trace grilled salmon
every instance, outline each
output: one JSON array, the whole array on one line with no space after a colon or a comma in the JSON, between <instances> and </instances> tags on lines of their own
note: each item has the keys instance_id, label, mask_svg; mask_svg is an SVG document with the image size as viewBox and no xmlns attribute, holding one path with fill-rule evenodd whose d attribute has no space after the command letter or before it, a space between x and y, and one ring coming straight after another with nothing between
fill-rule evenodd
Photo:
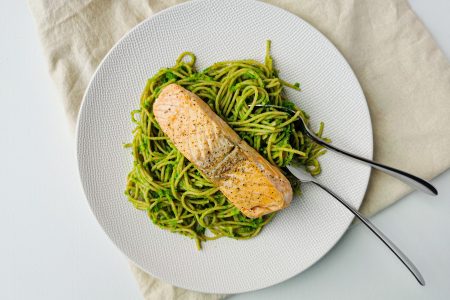
<instances>
[{"instance_id":1,"label":"grilled salmon","mask_svg":"<svg viewBox=\"0 0 450 300\"><path fill-rule=\"evenodd\" d=\"M254 218L285 208L291 202L293 194L290 183L277 167L272 165L255 150L239 137L226 122L213 112L210 106L193 93L176 84L170 84L163 89L153 105L153 111L156 119L161 129L170 139L178 150L218 187L223 194L247 217Z\"/></svg>"}]
</instances>

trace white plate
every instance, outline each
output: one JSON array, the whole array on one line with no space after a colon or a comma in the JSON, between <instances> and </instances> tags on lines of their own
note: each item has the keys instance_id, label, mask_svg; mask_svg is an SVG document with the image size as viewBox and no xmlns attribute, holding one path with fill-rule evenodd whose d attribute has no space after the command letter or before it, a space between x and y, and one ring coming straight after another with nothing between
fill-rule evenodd
<instances>
[{"instance_id":1,"label":"white plate","mask_svg":"<svg viewBox=\"0 0 450 300\"><path fill-rule=\"evenodd\" d=\"M349 226L352 216L335 200L314 186L304 185L302 198L294 198L291 206L278 214L259 236L246 242L225 238L205 243L203 251L197 251L194 240L156 228L144 213L137 210L129 203L123 193L127 174L131 168L132 158L129 150L123 149L122 144L132 139L131 130L130 111L138 107L140 95L148 78L163 67L172 66L180 53L187 50L194 52L198 58L197 68L201 69L217 61L252 58L263 61L266 39L272 40L272 55L281 77L290 82L301 82L303 92L288 91L288 96L311 115L312 124L316 126L322 119L326 124L326 135L332 138L334 144L372 159L372 131L370 118L363 92L349 65L333 45L319 32L297 16L273 6L253 1L190 1L158 13L135 28L113 48L98 68L87 90L79 117L77 136L79 171L85 193L94 214L107 234L122 252L140 267L151 274L179 287L210 293L236 293L263 288L283 281L303 271L316 262L333 247ZM360 206L368 183L370 169L329 152L321 161L323 168L322 181L356 207Z\"/></svg>"}]
</instances>

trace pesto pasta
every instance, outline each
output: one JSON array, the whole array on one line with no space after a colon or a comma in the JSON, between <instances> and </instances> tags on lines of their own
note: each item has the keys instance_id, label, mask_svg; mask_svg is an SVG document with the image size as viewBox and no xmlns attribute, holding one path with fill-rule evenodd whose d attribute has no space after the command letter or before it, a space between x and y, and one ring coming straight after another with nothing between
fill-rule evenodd
<instances>
[{"instance_id":1,"label":"pesto pasta","mask_svg":"<svg viewBox=\"0 0 450 300\"><path fill-rule=\"evenodd\" d=\"M128 176L125 193L131 203L138 209L146 211L152 222L160 227L195 239L197 246L201 249L201 242L224 237L239 239L248 239L256 236L267 223L274 217L275 213L252 219L245 216L205 177L176 148L159 127L152 112L152 106L162 88L172 83L176 83L196 94L203 100L247 142L271 163L283 168L294 159L305 165L312 175L317 175L321 171L318 159L325 151L322 147L312 142L296 128L294 123L300 117L308 121L308 115L285 98L283 91L284 87L300 90L299 85L287 83L278 77L278 72L274 69L268 40L264 64L254 60L242 60L218 62L200 72L195 69L195 54L188 52L181 53L173 67L162 69L148 81L141 98L139 108L131 113L131 117L136 126L133 132L134 140L126 146L131 147L134 159L133 168ZM254 107L258 104L270 104L288 107L297 111L294 115L272 108ZM323 124L321 122L318 135L322 136Z\"/></svg>"}]
</instances>

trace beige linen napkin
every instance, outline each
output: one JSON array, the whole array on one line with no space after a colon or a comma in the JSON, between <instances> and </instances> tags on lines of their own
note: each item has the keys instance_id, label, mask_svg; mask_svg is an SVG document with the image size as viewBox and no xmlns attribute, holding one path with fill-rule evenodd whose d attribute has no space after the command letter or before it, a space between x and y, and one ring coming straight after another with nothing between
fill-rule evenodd
<instances>
[{"instance_id":1,"label":"beige linen napkin","mask_svg":"<svg viewBox=\"0 0 450 300\"><path fill-rule=\"evenodd\" d=\"M362 86L369 105L374 131L375 156L376 160L430 179L447 169L450 165L450 65L429 33L410 8L406 0L331 0L273 0L267 2L284 8L305 19L327 36L345 56L355 72ZM158 11L182 1L143 0L115 1L103 0L29 0L29 5L34 15L51 76L61 92L61 101L65 107L70 124L74 127L81 100L90 78L100 61L117 40L138 23ZM409 192L410 188L387 175L373 171L369 187L361 210L367 214L372 214L386 207ZM153 278L134 266L132 268L145 299L220 299L220 295L205 295L176 288Z\"/></svg>"}]
</instances>

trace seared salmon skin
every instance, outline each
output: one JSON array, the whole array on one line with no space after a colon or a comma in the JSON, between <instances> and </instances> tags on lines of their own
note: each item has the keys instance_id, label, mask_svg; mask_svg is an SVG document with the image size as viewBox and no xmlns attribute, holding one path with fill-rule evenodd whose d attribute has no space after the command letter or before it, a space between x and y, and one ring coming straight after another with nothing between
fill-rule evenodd
<instances>
[{"instance_id":1,"label":"seared salmon skin","mask_svg":"<svg viewBox=\"0 0 450 300\"><path fill-rule=\"evenodd\" d=\"M226 197L247 217L254 218L285 208L289 205L293 197L293 193L290 183L277 167L272 165L255 150L239 137L237 133L209 107L209 105L193 93L176 84L170 84L163 89L153 105L153 112L160 127L173 143L177 149L205 175L211 182L215 184Z\"/></svg>"}]
</instances>

